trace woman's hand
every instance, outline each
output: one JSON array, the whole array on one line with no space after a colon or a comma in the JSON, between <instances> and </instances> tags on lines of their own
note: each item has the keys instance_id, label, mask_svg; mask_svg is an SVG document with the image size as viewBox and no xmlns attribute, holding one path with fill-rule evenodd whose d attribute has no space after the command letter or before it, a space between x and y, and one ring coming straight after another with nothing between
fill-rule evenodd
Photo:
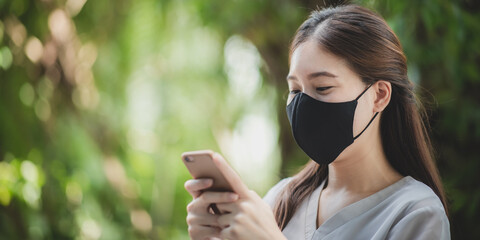
<instances>
[{"instance_id":1,"label":"woman's hand","mask_svg":"<svg viewBox=\"0 0 480 240\"><path fill-rule=\"evenodd\" d=\"M221 228L220 237L224 239L285 239L278 226L275 220L272 212L270 206L266 203L253 191L249 191L248 195L243 195L239 200L231 203L223 203L217 204L218 209L225 213L218 217L218 222Z\"/></svg>"},{"instance_id":2,"label":"woman's hand","mask_svg":"<svg viewBox=\"0 0 480 240\"><path fill-rule=\"evenodd\" d=\"M231 185L234 191L239 197L238 201L217 203L217 208L223 213L217 218L218 225L221 229L220 236L223 239L235 240L236 239L286 239L281 232L277 224L270 206L261 199L255 192L248 189L243 183L240 178L232 168L230 168L223 158L219 154L215 154L213 159L216 165Z\"/></svg>"},{"instance_id":3,"label":"woman's hand","mask_svg":"<svg viewBox=\"0 0 480 240\"><path fill-rule=\"evenodd\" d=\"M185 189L192 195L193 199L187 206L187 218L188 230L190 238L194 240L198 240L211 239L220 236L221 229L218 223L218 215L215 215L208 211L212 203L230 203L238 199L238 195L230 192L202 192L202 190L206 189L212 185L213 183L212 179L193 179L185 182Z\"/></svg>"}]
</instances>

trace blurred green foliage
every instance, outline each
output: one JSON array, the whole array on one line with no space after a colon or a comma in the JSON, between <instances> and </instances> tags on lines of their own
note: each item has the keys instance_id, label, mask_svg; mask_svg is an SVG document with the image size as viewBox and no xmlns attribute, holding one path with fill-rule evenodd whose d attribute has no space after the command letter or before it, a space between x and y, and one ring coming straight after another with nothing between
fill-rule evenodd
<instances>
[{"instance_id":1,"label":"blurred green foliage","mask_svg":"<svg viewBox=\"0 0 480 240\"><path fill-rule=\"evenodd\" d=\"M183 188L183 182L190 177L179 158L182 151L209 148L224 153L250 187L262 194L281 177L292 174L306 159L294 144L284 110L286 86L284 79L288 71L288 44L296 29L312 9L330 2L305 0L253 1L206 1L106 0L96 1L74 0L0 0L0 239L188 239L185 207L191 199ZM480 150L480 3L472 0L375 1L364 0L359 2L380 12L400 38L408 58L410 78L421 86L418 93L427 101L439 168L449 196L453 239L479 239L480 231L476 226L480 220Z\"/></svg>"}]
</instances>

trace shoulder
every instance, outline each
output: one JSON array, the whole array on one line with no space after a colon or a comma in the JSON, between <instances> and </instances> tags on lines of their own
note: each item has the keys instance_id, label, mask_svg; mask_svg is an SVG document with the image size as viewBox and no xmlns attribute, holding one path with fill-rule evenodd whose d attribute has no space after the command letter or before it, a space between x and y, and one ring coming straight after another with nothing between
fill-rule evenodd
<instances>
[{"instance_id":1,"label":"shoulder","mask_svg":"<svg viewBox=\"0 0 480 240\"><path fill-rule=\"evenodd\" d=\"M431 239L446 240L450 239L450 227L448 219L443 209L436 206L424 206L410 212L401 218L391 229L388 234L388 239Z\"/></svg>"},{"instance_id":2,"label":"shoulder","mask_svg":"<svg viewBox=\"0 0 480 240\"><path fill-rule=\"evenodd\" d=\"M448 218L441 201L431 188L421 182L406 176L405 181L391 197L398 214L389 233L389 239L450 239L450 228Z\"/></svg>"},{"instance_id":3,"label":"shoulder","mask_svg":"<svg viewBox=\"0 0 480 240\"><path fill-rule=\"evenodd\" d=\"M428 207L434 207L444 211L442 202L431 188L425 184L409 176L399 181L403 181L398 185L398 189L389 197L394 201L397 206L402 206L405 213L409 213L421 208Z\"/></svg>"},{"instance_id":4,"label":"shoulder","mask_svg":"<svg viewBox=\"0 0 480 240\"><path fill-rule=\"evenodd\" d=\"M288 177L281 180L276 184L267 192L263 198L264 201L270 205L272 209L273 209L276 199L278 195L287 184L291 181L292 177Z\"/></svg>"}]
</instances>

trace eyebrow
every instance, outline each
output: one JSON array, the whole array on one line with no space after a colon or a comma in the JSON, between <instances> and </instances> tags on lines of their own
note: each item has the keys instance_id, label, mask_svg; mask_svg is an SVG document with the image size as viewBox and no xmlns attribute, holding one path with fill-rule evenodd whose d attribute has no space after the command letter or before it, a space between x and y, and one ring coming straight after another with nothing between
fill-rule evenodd
<instances>
[{"instance_id":1,"label":"eyebrow","mask_svg":"<svg viewBox=\"0 0 480 240\"><path fill-rule=\"evenodd\" d=\"M310 73L307 77L307 79L311 80L312 79L322 76L334 78L338 77L337 76L329 72L323 71L319 72ZM296 77L294 76L289 75L286 79L287 81L290 80L296 80Z\"/></svg>"}]
</instances>

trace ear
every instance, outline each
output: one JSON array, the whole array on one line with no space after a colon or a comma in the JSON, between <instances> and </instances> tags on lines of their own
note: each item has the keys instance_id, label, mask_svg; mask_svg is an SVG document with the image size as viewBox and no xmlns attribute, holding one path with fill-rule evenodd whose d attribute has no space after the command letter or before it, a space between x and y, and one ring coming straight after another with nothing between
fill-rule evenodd
<instances>
[{"instance_id":1,"label":"ear","mask_svg":"<svg viewBox=\"0 0 480 240\"><path fill-rule=\"evenodd\" d=\"M392 92L391 83L387 81L381 80L379 80L372 86L375 90L374 109L374 112L382 112L388 105L390 101Z\"/></svg>"}]
</instances>

